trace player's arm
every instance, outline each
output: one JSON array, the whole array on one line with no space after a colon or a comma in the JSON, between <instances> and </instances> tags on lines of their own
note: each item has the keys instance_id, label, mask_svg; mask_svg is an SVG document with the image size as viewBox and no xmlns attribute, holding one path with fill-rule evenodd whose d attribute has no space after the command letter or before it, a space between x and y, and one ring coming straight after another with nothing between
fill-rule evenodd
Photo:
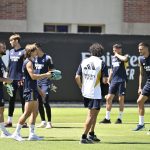
<instances>
[{"instance_id":1,"label":"player's arm","mask_svg":"<svg viewBox=\"0 0 150 150\"><path fill-rule=\"evenodd\" d=\"M143 67L139 61L139 83L138 94L140 94L142 90L142 86L143 74Z\"/></svg>"},{"instance_id":2,"label":"player's arm","mask_svg":"<svg viewBox=\"0 0 150 150\"><path fill-rule=\"evenodd\" d=\"M8 78L6 78L0 77L0 82L8 83L8 84L12 83L12 80Z\"/></svg>"},{"instance_id":3,"label":"player's arm","mask_svg":"<svg viewBox=\"0 0 150 150\"><path fill-rule=\"evenodd\" d=\"M29 74L32 79L33 80L37 80L45 78L50 78L51 76L51 72L49 72L42 74L34 74L33 69L33 65L31 61L29 61L26 65L27 70Z\"/></svg>"},{"instance_id":4,"label":"player's arm","mask_svg":"<svg viewBox=\"0 0 150 150\"><path fill-rule=\"evenodd\" d=\"M76 73L75 80L79 88L82 88L82 83L81 79L82 73L81 65L80 64Z\"/></svg>"},{"instance_id":5,"label":"player's arm","mask_svg":"<svg viewBox=\"0 0 150 150\"><path fill-rule=\"evenodd\" d=\"M102 82L105 84L107 84L108 80L108 68L104 62L102 62Z\"/></svg>"},{"instance_id":6,"label":"player's arm","mask_svg":"<svg viewBox=\"0 0 150 150\"><path fill-rule=\"evenodd\" d=\"M51 56L47 55L48 59L47 58L48 70L51 71L55 69L54 66L53 61Z\"/></svg>"},{"instance_id":7,"label":"player's arm","mask_svg":"<svg viewBox=\"0 0 150 150\"><path fill-rule=\"evenodd\" d=\"M110 84L112 79L112 73L113 75L112 67L109 71L108 84Z\"/></svg>"},{"instance_id":8,"label":"player's arm","mask_svg":"<svg viewBox=\"0 0 150 150\"><path fill-rule=\"evenodd\" d=\"M121 60L122 61L126 61L124 62L128 61L128 55L124 55L124 56L117 53L115 53L115 56Z\"/></svg>"}]
</instances>

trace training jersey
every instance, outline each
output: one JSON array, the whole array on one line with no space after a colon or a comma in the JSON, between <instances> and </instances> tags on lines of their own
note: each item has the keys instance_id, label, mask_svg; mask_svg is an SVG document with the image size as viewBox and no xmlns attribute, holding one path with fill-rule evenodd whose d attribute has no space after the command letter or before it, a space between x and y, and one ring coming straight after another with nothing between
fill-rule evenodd
<instances>
[{"instance_id":1,"label":"training jersey","mask_svg":"<svg viewBox=\"0 0 150 150\"><path fill-rule=\"evenodd\" d=\"M32 91L37 90L37 80L33 80L30 76L27 70L26 66L29 61L31 61L33 64L33 70L34 68L34 61L32 61L27 58L24 62L23 65L22 69L24 77L24 89L25 93L27 91L34 90Z\"/></svg>"},{"instance_id":2,"label":"training jersey","mask_svg":"<svg viewBox=\"0 0 150 150\"><path fill-rule=\"evenodd\" d=\"M125 63L128 63L123 61L122 61L118 58L116 56L112 56L111 64L112 72L112 78L111 82L113 83L114 82L122 82L127 81L127 77L126 72Z\"/></svg>"},{"instance_id":3,"label":"training jersey","mask_svg":"<svg viewBox=\"0 0 150 150\"><path fill-rule=\"evenodd\" d=\"M42 57L36 57L35 60L35 73L38 74L42 74L47 72L51 69L54 69L54 65L52 59L49 55L44 54ZM48 78L44 78L39 80L38 81L38 85L45 84L50 84L50 80Z\"/></svg>"},{"instance_id":4,"label":"training jersey","mask_svg":"<svg viewBox=\"0 0 150 150\"><path fill-rule=\"evenodd\" d=\"M9 78L13 80L22 80L23 76L22 69L23 62L24 60L24 56L25 50L22 48L21 48L17 50L13 49L11 49L9 53L9 69L8 67L9 71Z\"/></svg>"},{"instance_id":5,"label":"training jersey","mask_svg":"<svg viewBox=\"0 0 150 150\"><path fill-rule=\"evenodd\" d=\"M95 56L91 56L91 57L84 59L81 63L76 73L78 75L82 76L82 88L81 90L83 97L91 99L102 99L101 88L100 84L100 80L102 75L102 73L104 77L108 77L108 72L107 68L105 64L100 58Z\"/></svg>"},{"instance_id":6,"label":"training jersey","mask_svg":"<svg viewBox=\"0 0 150 150\"><path fill-rule=\"evenodd\" d=\"M6 68L3 62L1 56L0 58L0 77L3 78L4 70L5 72ZM3 88L3 82L0 82L0 90L4 89Z\"/></svg>"},{"instance_id":7,"label":"training jersey","mask_svg":"<svg viewBox=\"0 0 150 150\"><path fill-rule=\"evenodd\" d=\"M140 57L140 64L141 64L143 68L146 73L147 77L147 81L150 81L150 54L146 59L144 56Z\"/></svg>"}]
</instances>

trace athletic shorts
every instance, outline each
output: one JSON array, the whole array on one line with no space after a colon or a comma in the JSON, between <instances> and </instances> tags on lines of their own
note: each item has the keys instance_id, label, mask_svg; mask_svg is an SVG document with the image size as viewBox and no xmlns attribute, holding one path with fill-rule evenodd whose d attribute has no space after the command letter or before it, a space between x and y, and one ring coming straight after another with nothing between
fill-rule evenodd
<instances>
[{"instance_id":1,"label":"athletic shorts","mask_svg":"<svg viewBox=\"0 0 150 150\"><path fill-rule=\"evenodd\" d=\"M119 96L121 96L125 95L126 91L126 82L112 82L109 87L109 94L113 94L116 95L118 93Z\"/></svg>"},{"instance_id":2,"label":"athletic shorts","mask_svg":"<svg viewBox=\"0 0 150 150\"><path fill-rule=\"evenodd\" d=\"M49 94L50 90L50 86L45 84L41 84L43 85L38 85L45 94Z\"/></svg>"},{"instance_id":3,"label":"athletic shorts","mask_svg":"<svg viewBox=\"0 0 150 150\"><path fill-rule=\"evenodd\" d=\"M0 90L0 107L4 107L5 101L4 103L3 94L3 90Z\"/></svg>"},{"instance_id":4,"label":"athletic shorts","mask_svg":"<svg viewBox=\"0 0 150 150\"><path fill-rule=\"evenodd\" d=\"M142 95L149 97L150 95L150 81L147 81L142 90Z\"/></svg>"},{"instance_id":5,"label":"athletic shorts","mask_svg":"<svg viewBox=\"0 0 150 150\"><path fill-rule=\"evenodd\" d=\"M100 102L101 104L101 99L93 99L85 98L84 96L84 107L86 108L93 109L100 110L101 105Z\"/></svg>"},{"instance_id":6,"label":"athletic shorts","mask_svg":"<svg viewBox=\"0 0 150 150\"><path fill-rule=\"evenodd\" d=\"M33 101L37 101L38 99L38 93L37 89L33 90L33 89L28 90L30 89L25 89L23 95L24 100L25 98L25 102Z\"/></svg>"}]
</instances>

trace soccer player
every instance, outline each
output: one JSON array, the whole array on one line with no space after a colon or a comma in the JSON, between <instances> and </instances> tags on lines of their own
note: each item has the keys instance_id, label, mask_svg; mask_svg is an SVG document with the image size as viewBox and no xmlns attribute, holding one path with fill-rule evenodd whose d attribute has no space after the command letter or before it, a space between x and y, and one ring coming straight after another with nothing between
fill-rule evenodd
<instances>
[{"instance_id":1,"label":"soccer player","mask_svg":"<svg viewBox=\"0 0 150 150\"><path fill-rule=\"evenodd\" d=\"M50 85L50 79L46 78L38 80L38 85L41 89L46 95L47 96L43 97L39 94L39 99L38 97L39 103L39 110L40 116L42 121L40 125L36 126L39 128L44 128L44 127L48 129L51 128L52 128L51 121L51 108L49 102ZM54 65L51 57L43 52L42 48L40 44L36 44L38 57L36 57L35 62L36 73L39 74L45 73L54 69ZM45 113L44 108L45 106L45 108L48 121L49 122L46 122L45 115ZM44 107L42 106L44 105Z\"/></svg>"},{"instance_id":2,"label":"soccer player","mask_svg":"<svg viewBox=\"0 0 150 150\"><path fill-rule=\"evenodd\" d=\"M97 116L100 110L100 104L102 97L101 92L101 88L100 84L101 74L103 74L103 82L106 83L107 83L108 72L105 63L99 58L102 54L103 49L102 45L98 43L95 43L89 47L89 50L91 54L92 55L88 58L83 60L79 66L79 67L76 73L75 79L77 84L81 90L83 98L84 98L84 106L88 108L89 109L87 117L85 123L84 131L81 138L80 142L81 144L85 144L97 142L101 141L99 140L95 134L95 123L96 125Z\"/></svg>"},{"instance_id":3,"label":"soccer player","mask_svg":"<svg viewBox=\"0 0 150 150\"><path fill-rule=\"evenodd\" d=\"M36 48L35 44L29 44L25 46L26 56L26 60L25 60L23 65L24 79L24 91L23 95L25 99L25 110L24 112L19 119L16 129L12 136L12 138L13 138L18 141L22 141L25 140L21 137L20 132L21 129L26 120L26 119L30 117L29 122L29 131L30 131L28 140L41 140L41 138L36 135L34 129L35 129L35 125L36 119L38 112L38 90L41 94L40 88L37 85L37 80L45 78L50 78L51 76L51 72L49 72L42 74L35 74L34 71L35 67L34 64L34 60L37 55L37 46ZM43 96L45 95L43 92Z\"/></svg>"},{"instance_id":4,"label":"soccer player","mask_svg":"<svg viewBox=\"0 0 150 150\"><path fill-rule=\"evenodd\" d=\"M137 101L139 114L139 122L137 126L134 130L134 131L138 131L143 129L144 127L144 112L145 114L144 108L144 104L147 100L150 95L150 45L146 43L142 42L138 45L139 52L142 57L140 57L139 64L139 85L138 92L139 96ZM142 87L143 73L146 72L147 78L147 80L143 88Z\"/></svg>"},{"instance_id":5,"label":"soccer player","mask_svg":"<svg viewBox=\"0 0 150 150\"><path fill-rule=\"evenodd\" d=\"M108 80L109 86L109 91L107 96L106 97L106 115L104 119L99 123L111 123L110 118L110 114L112 106L112 101L117 92L118 92L119 102L120 107L119 108L119 114L118 118L115 123L117 124L121 124L122 122L122 118L124 107L124 102L126 89L126 85L127 77L126 72L125 63L127 63L128 59L128 55L122 55L122 48L121 44L116 44L114 45L113 46L113 50L114 56L112 56L112 67L110 71Z\"/></svg>"},{"instance_id":6,"label":"soccer player","mask_svg":"<svg viewBox=\"0 0 150 150\"><path fill-rule=\"evenodd\" d=\"M21 38L19 34L12 34L9 39L10 43L13 48L13 49L10 50L9 55L9 61L8 72L8 76L12 81L13 79L12 85L14 90L13 91L13 95L14 96L10 97L8 111L8 119L6 123L5 122L5 127L12 127L12 123L13 115L15 107L15 103L16 99L17 90L19 90L19 93L22 105L22 112L24 112L24 107L25 101L23 97L23 78L22 67L24 59L24 50L25 49L21 48L20 41ZM26 124L22 127L27 127L27 124Z\"/></svg>"},{"instance_id":7,"label":"soccer player","mask_svg":"<svg viewBox=\"0 0 150 150\"><path fill-rule=\"evenodd\" d=\"M13 81L7 78L4 78L3 76L4 72L6 69L6 68L3 62L1 57L6 54L6 47L5 43L1 42L0 43L0 126L2 133L1 132L1 137L9 137L11 135L6 129L4 125L4 113L3 115L4 111L4 106L3 91L3 82L4 82L9 84Z\"/></svg>"}]
</instances>

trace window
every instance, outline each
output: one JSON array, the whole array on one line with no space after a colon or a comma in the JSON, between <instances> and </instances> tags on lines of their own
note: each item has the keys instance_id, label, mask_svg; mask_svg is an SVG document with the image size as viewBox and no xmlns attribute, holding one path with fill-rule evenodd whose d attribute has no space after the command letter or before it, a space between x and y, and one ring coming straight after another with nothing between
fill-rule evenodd
<instances>
[{"instance_id":1,"label":"window","mask_svg":"<svg viewBox=\"0 0 150 150\"><path fill-rule=\"evenodd\" d=\"M99 26L92 26L82 25L78 25L78 33L102 33L102 26L101 25Z\"/></svg>"},{"instance_id":2,"label":"window","mask_svg":"<svg viewBox=\"0 0 150 150\"><path fill-rule=\"evenodd\" d=\"M44 32L55 32L64 33L68 33L69 32L68 29L68 25L64 25L50 24L44 24Z\"/></svg>"}]
</instances>

